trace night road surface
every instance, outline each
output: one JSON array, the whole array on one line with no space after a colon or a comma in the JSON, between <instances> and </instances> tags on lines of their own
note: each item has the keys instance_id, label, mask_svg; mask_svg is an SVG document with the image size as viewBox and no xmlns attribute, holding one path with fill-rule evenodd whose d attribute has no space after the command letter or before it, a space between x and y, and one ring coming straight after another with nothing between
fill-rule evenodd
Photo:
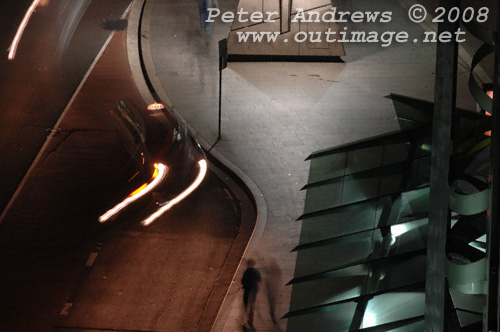
<instances>
[{"instance_id":1,"label":"night road surface","mask_svg":"<svg viewBox=\"0 0 500 332\"><path fill-rule=\"evenodd\" d=\"M39 5L32 14L20 39L14 59L9 60L7 51L10 47L19 26L32 1L3 0L0 9L0 49L5 50L0 59L0 156L0 212L4 209L33 161L39 150L92 63L112 31L107 28L118 22L131 2L127 0L93 1L85 0L40 0Z\"/></svg>"},{"instance_id":2,"label":"night road surface","mask_svg":"<svg viewBox=\"0 0 500 332\"><path fill-rule=\"evenodd\" d=\"M137 107L147 107L136 89L129 67L126 50L126 30L118 30L76 96L20 191L0 224L0 271L0 331L20 332L67 331L208 331L213 322L250 235L255 221L254 209L247 196L225 175L211 165L206 179L195 192L148 227L141 226L135 217L144 206L139 203L118 221L101 224L97 219L109 206L124 198L137 186L130 178L130 159L117 132L111 111L121 99ZM31 87L37 97L26 102L28 112L36 113L39 105L61 106L60 111L42 112L53 117L36 126L14 111L5 113L12 136L1 136L9 141L2 146L12 149L20 144L10 142L19 135L28 142L20 151L30 150L32 155L10 152L11 159L2 159L4 173L11 169L23 172L16 163L20 162L27 168L47 136L46 127L51 128L64 108L64 100L44 101L44 97L66 95L68 101L79 82L75 77L75 87L56 94L44 79ZM95 26L82 28L81 36L88 39L90 49L98 35L109 36L110 31L103 28L102 19L96 19ZM87 67L73 68L83 77ZM104 27L122 27L120 20ZM18 50L15 61L22 59L22 51ZM83 17L90 15L91 1ZM102 30L93 37L91 29ZM64 3L51 0L51 6ZM82 38L81 50L87 48ZM5 94L1 101L8 105ZM52 82L53 72L46 79Z\"/></svg>"}]
</instances>

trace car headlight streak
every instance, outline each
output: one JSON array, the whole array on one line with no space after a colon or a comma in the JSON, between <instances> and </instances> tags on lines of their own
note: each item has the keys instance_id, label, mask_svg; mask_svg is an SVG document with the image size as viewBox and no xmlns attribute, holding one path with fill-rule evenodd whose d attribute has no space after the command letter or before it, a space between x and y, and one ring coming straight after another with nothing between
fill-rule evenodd
<instances>
[{"instance_id":1,"label":"car headlight streak","mask_svg":"<svg viewBox=\"0 0 500 332\"><path fill-rule=\"evenodd\" d=\"M28 23L32 14L35 10L39 2L39 0L34 0L31 5L26 12L24 17L20 25L19 26L12 43L11 44L9 48L8 58L9 60L13 60L15 56L17 49L18 45L23 34L24 30Z\"/></svg>"},{"instance_id":2,"label":"car headlight streak","mask_svg":"<svg viewBox=\"0 0 500 332\"><path fill-rule=\"evenodd\" d=\"M146 226L150 224L173 206L178 203L186 197L196 189L200 185L204 178L207 172L207 161L203 159L198 162L200 169L198 175L192 184L178 196L171 200L164 203L164 205L160 205L160 207L157 211L141 222L142 225Z\"/></svg>"},{"instance_id":3,"label":"car headlight streak","mask_svg":"<svg viewBox=\"0 0 500 332\"><path fill-rule=\"evenodd\" d=\"M103 223L119 213L123 209L130 204L148 193L156 187L160 183L167 173L168 167L163 164L159 163L154 165L155 169L152 178L152 182L144 184L133 192L124 200L108 211L99 218L99 222Z\"/></svg>"}]
</instances>

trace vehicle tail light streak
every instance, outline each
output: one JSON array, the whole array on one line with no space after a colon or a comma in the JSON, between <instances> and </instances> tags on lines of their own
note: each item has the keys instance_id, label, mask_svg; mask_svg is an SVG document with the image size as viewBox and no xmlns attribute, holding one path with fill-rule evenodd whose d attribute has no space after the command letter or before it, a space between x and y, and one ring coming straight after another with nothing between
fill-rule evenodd
<instances>
[{"instance_id":1,"label":"vehicle tail light streak","mask_svg":"<svg viewBox=\"0 0 500 332\"><path fill-rule=\"evenodd\" d=\"M35 10L40 0L34 0L31 5L26 12L24 17L19 26L15 36L9 48L9 52L8 57L9 60L13 60L15 56L19 42L23 34L24 30L28 23L32 14Z\"/></svg>"},{"instance_id":2,"label":"vehicle tail light streak","mask_svg":"<svg viewBox=\"0 0 500 332\"><path fill-rule=\"evenodd\" d=\"M158 210L140 223L145 226L152 224L151 223L159 217L165 212L188 196L191 193L200 185L204 178L207 172L207 164L206 160L202 159L198 163L200 169L198 174L196 178L192 184L185 190L179 195L173 199L162 204Z\"/></svg>"},{"instance_id":3,"label":"vehicle tail light streak","mask_svg":"<svg viewBox=\"0 0 500 332\"><path fill-rule=\"evenodd\" d=\"M168 169L164 164L159 163L154 165L155 169L152 177L152 181L143 185L130 194L127 198L108 211L99 218L99 222L103 223L107 221L111 218L116 215L127 206L141 197L152 191L163 179L167 173Z\"/></svg>"},{"instance_id":4,"label":"vehicle tail light streak","mask_svg":"<svg viewBox=\"0 0 500 332\"><path fill-rule=\"evenodd\" d=\"M141 197L152 191L163 179L166 175L168 168L162 164L155 164L155 171L152 177L153 180L150 183L146 183L127 196L127 198L108 211L99 218L99 222L103 223L107 221L111 218L116 215L127 206ZM176 197L159 205L159 209L141 222L142 225L147 226L151 224L155 220L172 207L181 201L194 191L201 183L205 177L207 172L207 163L205 159L203 159L198 162L199 170L197 177L189 187Z\"/></svg>"}]
</instances>

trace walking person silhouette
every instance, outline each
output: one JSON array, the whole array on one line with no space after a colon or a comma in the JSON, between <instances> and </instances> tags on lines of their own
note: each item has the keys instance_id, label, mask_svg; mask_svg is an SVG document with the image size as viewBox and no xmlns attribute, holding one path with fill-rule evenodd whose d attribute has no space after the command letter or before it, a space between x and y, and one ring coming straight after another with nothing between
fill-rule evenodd
<instances>
[{"instance_id":1,"label":"walking person silhouette","mask_svg":"<svg viewBox=\"0 0 500 332\"><path fill-rule=\"evenodd\" d=\"M218 0L198 0L198 2L200 17L201 26L203 30L207 30L210 28L210 24L206 21L208 17L210 7L211 8L218 8Z\"/></svg>"},{"instance_id":2,"label":"walking person silhouette","mask_svg":"<svg viewBox=\"0 0 500 332\"><path fill-rule=\"evenodd\" d=\"M255 267L256 261L250 258L247 262L247 268L244 273L241 282L244 290L243 299L245 311L245 316L246 320L244 326L245 329L253 331L256 331L253 322L255 306L256 298L258 291L259 284L262 279L259 271Z\"/></svg>"}]
</instances>

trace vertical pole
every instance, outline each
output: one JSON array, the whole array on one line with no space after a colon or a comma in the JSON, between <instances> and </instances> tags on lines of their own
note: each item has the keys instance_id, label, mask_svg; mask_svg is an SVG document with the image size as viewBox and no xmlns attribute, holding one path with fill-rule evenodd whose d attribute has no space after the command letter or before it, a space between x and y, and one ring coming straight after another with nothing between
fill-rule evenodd
<instances>
[{"instance_id":1,"label":"vertical pole","mask_svg":"<svg viewBox=\"0 0 500 332\"><path fill-rule=\"evenodd\" d=\"M449 220L448 196L449 190L448 178L449 172L449 159L451 152L451 136L452 112L455 107L456 93L456 77L458 48L456 42L444 43L439 42L437 46L436 69L432 142L430 193L430 200L427 253L425 312L425 332L443 332L445 328L445 322L447 313L445 308L446 288L445 271L446 259L445 246ZM457 23L445 22L439 23L438 34L448 31L453 34L457 29ZM448 13L450 8L459 6L459 0L441 0L440 4Z\"/></svg>"},{"instance_id":2,"label":"vertical pole","mask_svg":"<svg viewBox=\"0 0 500 332\"><path fill-rule=\"evenodd\" d=\"M222 70L227 67L228 58L227 39L228 38L226 38L219 41L219 100L218 107L219 105L218 112L218 136L217 140L218 142L221 138L221 107L222 97L221 99L222 93Z\"/></svg>"},{"instance_id":3,"label":"vertical pole","mask_svg":"<svg viewBox=\"0 0 500 332\"><path fill-rule=\"evenodd\" d=\"M282 34L290 31L291 23L292 0L281 0L279 1L280 7L280 31Z\"/></svg>"},{"instance_id":4,"label":"vertical pole","mask_svg":"<svg viewBox=\"0 0 500 332\"><path fill-rule=\"evenodd\" d=\"M219 92L218 111L218 136L217 140L220 140L221 138L221 104L222 84L222 57L219 57Z\"/></svg>"},{"instance_id":5,"label":"vertical pole","mask_svg":"<svg viewBox=\"0 0 500 332\"><path fill-rule=\"evenodd\" d=\"M499 282L500 238L500 229L499 225L500 217L500 207L498 203L500 198L500 154L500 144L500 116L499 112L500 106L499 102L500 88L500 17L497 17L497 32L495 42L494 91L492 113L492 124L491 145L490 149L491 155L491 166L490 171L492 180L490 184L491 188L491 199L490 206L491 212L489 222L488 237L488 291L486 309L487 329L483 328L483 331L496 332L500 331L499 322L499 308L498 304L499 294Z\"/></svg>"}]
</instances>

